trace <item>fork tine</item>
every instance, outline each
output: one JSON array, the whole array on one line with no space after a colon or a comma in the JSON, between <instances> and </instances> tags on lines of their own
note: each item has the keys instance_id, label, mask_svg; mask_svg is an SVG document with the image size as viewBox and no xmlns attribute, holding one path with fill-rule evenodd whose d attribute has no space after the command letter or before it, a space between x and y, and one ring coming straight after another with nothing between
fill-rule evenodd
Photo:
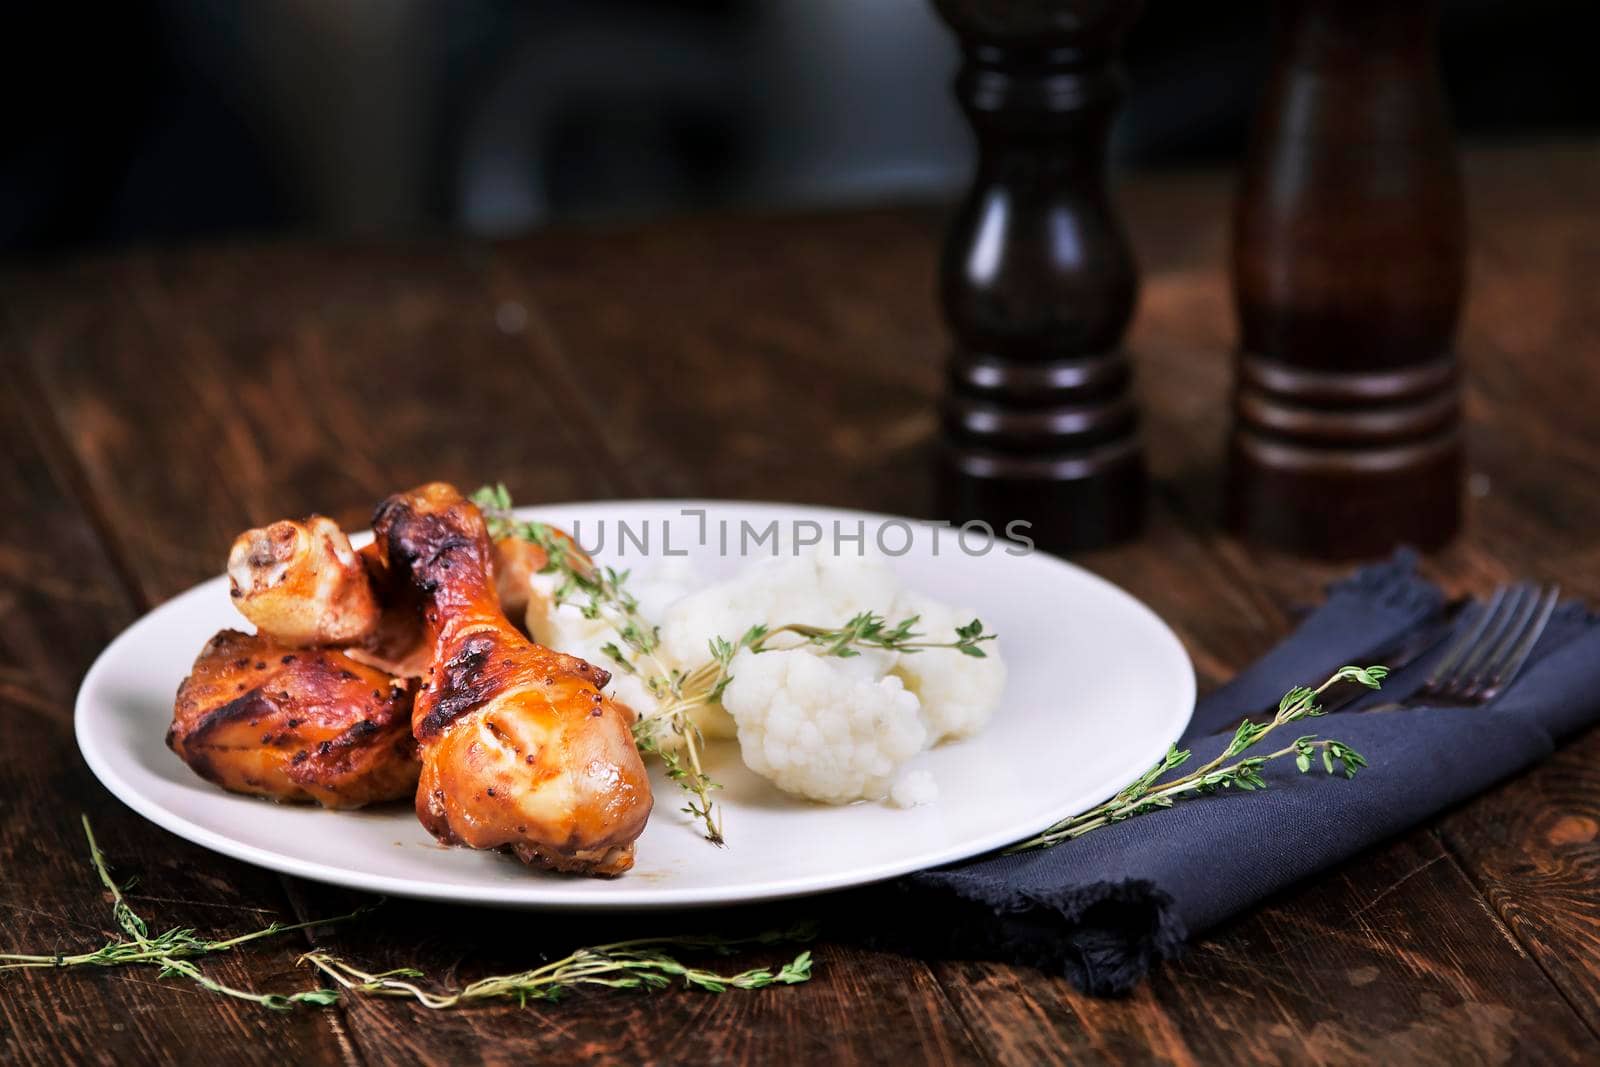
<instances>
[{"instance_id":1,"label":"fork tine","mask_svg":"<svg viewBox=\"0 0 1600 1067\"><path fill-rule=\"evenodd\" d=\"M1485 668L1493 660L1502 644L1522 627L1522 619L1535 604L1537 594L1529 582L1518 582L1507 595L1493 621L1475 646L1456 667L1456 672L1445 684L1445 690L1459 697L1470 697L1475 684Z\"/></svg>"},{"instance_id":2,"label":"fork tine","mask_svg":"<svg viewBox=\"0 0 1600 1067\"><path fill-rule=\"evenodd\" d=\"M1543 591L1529 582L1517 585L1513 601L1508 607L1500 631L1490 640L1486 640L1482 653L1471 666L1471 670L1463 669L1460 684L1470 694L1493 677L1498 666L1516 646L1523 632L1533 620L1540 607Z\"/></svg>"},{"instance_id":3,"label":"fork tine","mask_svg":"<svg viewBox=\"0 0 1600 1067\"><path fill-rule=\"evenodd\" d=\"M1519 614L1527 587L1523 584L1498 586L1478 624L1473 627L1468 639L1463 642L1455 661L1442 663L1435 671L1430 690L1440 696L1462 697L1490 653L1499 645L1508 627Z\"/></svg>"},{"instance_id":4,"label":"fork tine","mask_svg":"<svg viewBox=\"0 0 1600 1067\"><path fill-rule=\"evenodd\" d=\"M1432 671L1423 686L1423 691L1439 691L1447 678L1452 678L1457 665L1464 655L1477 644L1481 636L1498 613L1511 587L1507 585L1501 585L1494 590L1489 602L1472 625L1451 646Z\"/></svg>"},{"instance_id":5,"label":"fork tine","mask_svg":"<svg viewBox=\"0 0 1600 1067\"><path fill-rule=\"evenodd\" d=\"M1484 681L1484 700L1496 694L1512 681L1520 671L1536 643L1547 627L1559 599L1559 586L1553 584L1542 589L1539 598L1515 642L1508 642L1507 651Z\"/></svg>"}]
</instances>

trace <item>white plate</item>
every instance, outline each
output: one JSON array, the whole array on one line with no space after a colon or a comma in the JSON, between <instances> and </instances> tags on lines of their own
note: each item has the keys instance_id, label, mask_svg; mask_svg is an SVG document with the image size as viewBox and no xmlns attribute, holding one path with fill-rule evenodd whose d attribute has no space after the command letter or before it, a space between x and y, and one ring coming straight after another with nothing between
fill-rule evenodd
<instances>
[{"instance_id":1,"label":"white plate","mask_svg":"<svg viewBox=\"0 0 1600 1067\"><path fill-rule=\"evenodd\" d=\"M87 764L111 792L157 825L215 851L277 871L377 893L518 907L589 909L688 907L786 897L864 884L973 856L1013 842L1103 800L1153 763L1182 732L1193 709L1192 665L1176 636L1144 604L1107 582L1045 553L1015 555L971 536L963 550L956 532L865 513L782 505L647 501L534 507L521 512L571 529L589 546L605 523L604 562L648 570L633 539L618 547L619 522L650 531L653 555L685 552L702 575L721 578L740 566L742 522L758 535L775 519L784 544L814 536L808 522L819 523L827 548L836 520L847 536L863 524L869 546L882 534L886 551L911 548L888 562L908 586L978 614L998 638L1009 672L1006 696L988 729L976 738L945 745L919 757L940 788L937 802L908 810L873 803L830 808L789 798L744 769L732 744L714 746L710 772L720 783L728 847L719 850L699 838L679 809L678 791L653 768L657 807L637 847L636 868L614 881L538 873L503 855L440 847L422 828L406 804L348 814L227 794L194 775L163 745L174 694L202 644L221 627L249 627L231 608L224 577L205 582L157 608L115 639L90 670L77 696L76 735ZM750 536L743 547L751 557L773 551Z\"/></svg>"}]
</instances>

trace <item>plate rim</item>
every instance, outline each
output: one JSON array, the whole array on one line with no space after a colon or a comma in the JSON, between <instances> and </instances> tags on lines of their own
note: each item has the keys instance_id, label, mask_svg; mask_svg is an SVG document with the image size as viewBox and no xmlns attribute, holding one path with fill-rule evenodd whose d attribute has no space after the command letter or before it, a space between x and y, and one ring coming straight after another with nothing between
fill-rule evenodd
<instances>
[{"instance_id":1,"label":"plate rim","mask_svg":"<svg viewBox=\"0 0 1600 1067\"><path fill-rule=\"evenodd\" d=\"M918 871L933 869L980 856L1038 832L1071 813L1056 814L1044 821L1030 820L941 851L934 860L898 860L831 875L780 879L719 888L642 886L630 893L597 894L589 899L539 898L540 884L466 886L413 880L334 867L244 842L193 821L150 798L118 772L99 740L88 732L90 696L119 646L166 608L226 580L226 574L210 577L156 604L123 629L103 649L83 677L74 700L74 739L87 765L103 787L134 812L163 829L204 848L258 867L335 886L398 897L524 910L613 912L686 909L790 899L880 883ZM526 519L564 509L605 507L641 509L679 508L783 510L818 517L833 516L917 523L922 520L880 512L813 504L685 497L552 502L515 507L518 518ZM1173 628L1140 598L1111 581L1057 555L1035 548L1032 553L1118 595L1155 624L1155 630L1182 666L1182 699L1172 703L1183 708L1156 748L1153 739L1148 762L1152 764L1186 731L1194 712L1197 684L1193 660ZM370 529L349 535L359 544L370 535ZM1115 794L1115 785L1083 810Z\"/></svg>"}]
</instances>

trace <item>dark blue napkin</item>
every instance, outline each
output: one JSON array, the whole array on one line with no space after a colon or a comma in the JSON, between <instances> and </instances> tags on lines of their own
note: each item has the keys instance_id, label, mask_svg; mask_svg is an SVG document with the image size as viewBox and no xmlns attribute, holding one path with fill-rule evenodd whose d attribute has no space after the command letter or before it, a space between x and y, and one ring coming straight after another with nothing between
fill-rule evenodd
<instances>
[{"instance_id":1,"label":"dark blue napkin","mask_svg":"<svg viewBox=\"0 0 1600 1067\"><path fill-rule=\"evenodd\" d=\"M1448 640L1349 710L1308 721L1300 731L1344 741L1371 762L1356 778L1298 773L1289 759L1265 767L1269 790L1246 793L1229 792L1182 801L1172 808L1102 828L1044 851L989 858L912 875L895 887L898 903L938 920L919 924L918 948L944 954L1011 961L1063 973L1084 991L1105 996L1128 991L1157 963L1178 953L1186 939L1255 904L1272 893L1397 833L1546 757L1560 739L1600 719L1600 625L1580 604L1563 604L1515 684L1485 709L1416 708L1371 715L1353 713L1365 703L1398 700L1418 689ZM1289 638L1226 685L1199 702L1185 745L1193 749L1192 767L1221 752L1242 715L1268 707L1293 685L1320 683L1332 669L1409 631L1444 611L1441 592L1414 574L1414 556L1403 554L1342 581ZM1240 840L1250 841L1250 863L1236 864L1223 860ZM1470 625L1472 610L1457 625Z\"/></svg>"}]
</instances>

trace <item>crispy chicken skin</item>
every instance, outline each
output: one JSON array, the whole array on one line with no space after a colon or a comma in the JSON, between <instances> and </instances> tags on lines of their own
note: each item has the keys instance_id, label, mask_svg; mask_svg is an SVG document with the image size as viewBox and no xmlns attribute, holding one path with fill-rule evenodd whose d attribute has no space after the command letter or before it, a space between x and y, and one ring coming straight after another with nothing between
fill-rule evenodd
<instances>
[{"instance_id":1,"label":"crispy chicken skin","mask_svg":"<svg viewBox=\"0 0 1600 1067\"><path fill-rule=\"evenodd\" d=\"M534 644L513 627L502 613L495 589L493 549L480 511L449 485L436 483L390 497L377 509L373 524L384 565L409 578L422 596L432 660L413 709L413 729L421 749L423 769L415 800L419 819L440 841L487 849L507 847L525 862L564 871L615 876L633 865L633 843L645 826L653 802L647 776L631 735L628 716L602 693L609 674L581 660Z\"/></svg>"},{"instance_id":2,"label":"crispy chicken skin","mask_svg":"<svg viewBox=\"0 0 1600 1067\"><path fill-rule=\"evenodd\" d=\"M240 534L230 550L227 569L233 603L259 631L287 645L302 646L355 644L373 639L379 623L380 607L366 567L336 522L315 514L302 522L283 520Z\"/></svg>"},{"instance_id":3,"label":"crispy chicken skin","mask_svg":"<svg viewBox=\"0 0 1600 1067\"><path fill-rule=\"evenodd\" d=\"M228 790L286 801L314 801L331 808L352 808L411 795L420 769L410 723L412 687L334 650L289 647L264 636L223 629L208 642L179 690L166 744L200 776Z\"/></svg>"}]
</instances>

